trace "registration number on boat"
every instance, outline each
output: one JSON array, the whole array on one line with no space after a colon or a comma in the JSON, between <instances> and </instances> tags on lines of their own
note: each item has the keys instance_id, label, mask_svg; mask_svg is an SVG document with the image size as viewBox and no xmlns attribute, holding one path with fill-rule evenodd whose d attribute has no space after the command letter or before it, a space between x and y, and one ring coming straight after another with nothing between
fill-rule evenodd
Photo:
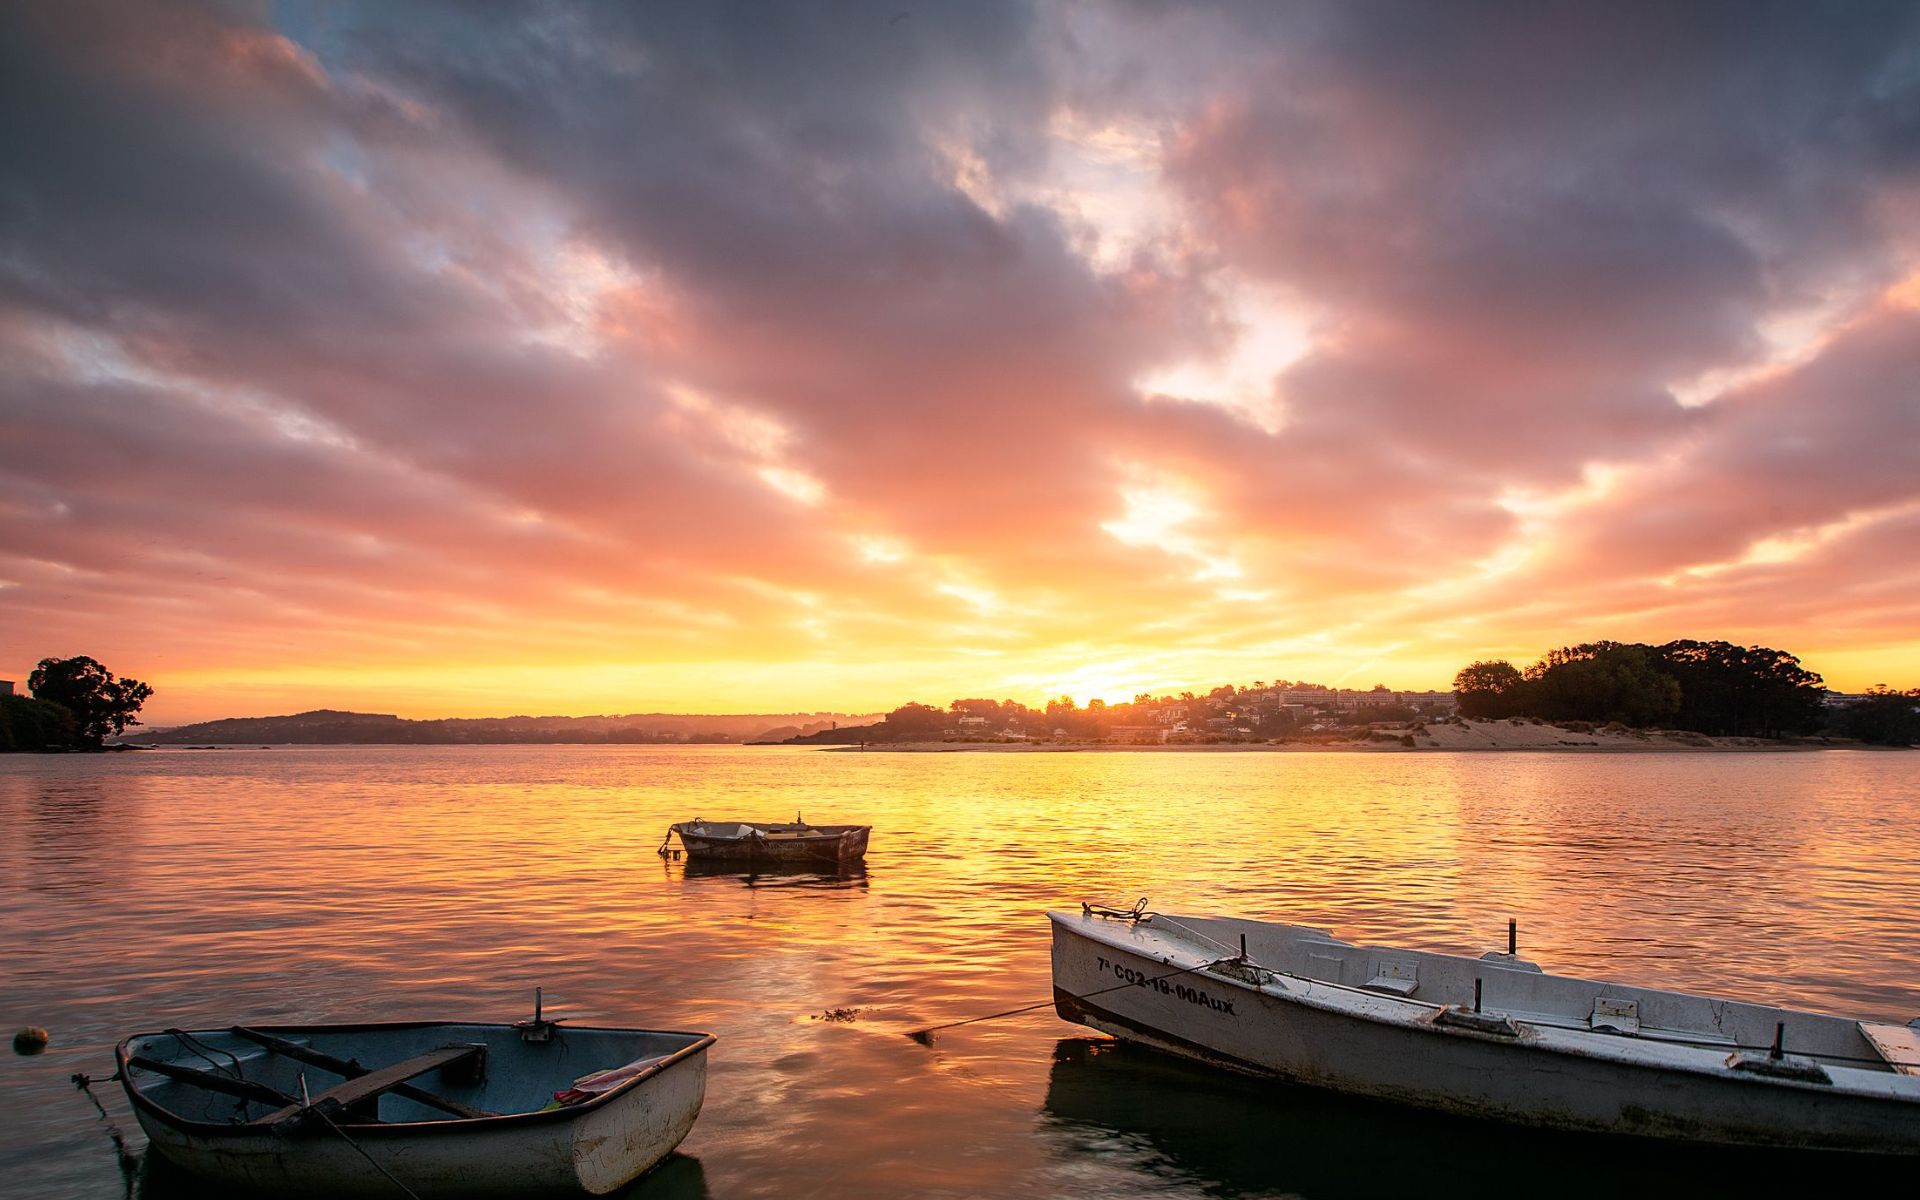
<instances>
[{"instance_id":1,"label":"registration number on boat","mask_svg":"<svg viewBox=\"0 0 1920 1200\"><path fill-rule=\"evenodd\" d=\"M1102 974L1110 973L1124 982L1149 988L1161 994L1167 995L1229 1015L1237 1015L1234 1011L1234 1000L1216 997L1202 990L1183 983L1173 983L1170 977L1148 975L1134 968L1096 956Z\"/></svg>"}]
</instances>

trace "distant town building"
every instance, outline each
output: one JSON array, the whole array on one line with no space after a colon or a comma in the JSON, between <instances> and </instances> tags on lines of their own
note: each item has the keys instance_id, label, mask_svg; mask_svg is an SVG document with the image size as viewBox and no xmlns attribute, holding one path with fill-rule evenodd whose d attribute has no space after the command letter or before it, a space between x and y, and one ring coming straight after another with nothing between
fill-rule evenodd
<instances>
[{"instance_id":1,"label":"distant town building","mask_svg":"<svg viewBox=\"0 0 1920 1200\"><path fill-rule=\"evenodd\" d=\"M963 715L958 718L957 726L962 729L983 728L989 724L989 718L981 715Z\"/></svg>"},{"instance_id":2,"label":"distant town building","mask_svg":"<svg viewBox=\"0 0 1920 1200\"><path fill-rule=\"evenodd\" d=\"M15 686L14 681L8 680L0 680L0 697L14 696L15 692Z\"/></svg>"}]
</instances>

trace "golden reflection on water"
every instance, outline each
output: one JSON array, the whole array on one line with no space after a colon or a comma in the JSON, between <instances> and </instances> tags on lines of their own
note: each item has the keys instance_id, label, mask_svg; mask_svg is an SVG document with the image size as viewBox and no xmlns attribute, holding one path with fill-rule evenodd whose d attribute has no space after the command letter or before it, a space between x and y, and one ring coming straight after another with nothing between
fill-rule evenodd
<instances>
[{"instance_id":1,"label":"golden reflection on water","mask_svg":"<svg viewBox=\"0 0 1920 1200\"><path fill-rule=\"evenodd\" d=\"M1342 1197L1376 1193L1316 1157L1317 1132L1270 1167L1233 1149L1328 1102L1221 1082L1181 1064L1093 1060L1080 1031L1044 1011L942 1033L925 1049L903 1033L1049 996L1045 909L1094 899L1308 922L1359 940L1474 952L1496 946L1515 917L1524 954L1550 968L1903 1020L1920 1011L1912 950L1920 933L1920 759L1899 753L1645 756L1118 753L900 755L733 748L436 747L244 750L0 759L0 894L5 1020L53 1029L53 1050L0 1070L0 1171L38 1195L105 1197L122 1191L107 1140L65 1075L107 1071L110 1042L136 1029L254 1022L522 1015L539 984L550 1008L579 1021L717 1031L707 1109L683 1149L697 1161L642 1184L637 1196L1158 1195L1283 1192ZM655 855L667 823L694 817L786 817L799 809L812 821L875 824L867 868L840 876L714 871ZM1155 1097L1174 1105L1253 1113L1216 1156ZM1342 1118L1382 1145L1423 1146L1429 1127L1362 1107ZM1448 1192L1447 1166L1422 1187Z\"/></svg>"}]
</instances>

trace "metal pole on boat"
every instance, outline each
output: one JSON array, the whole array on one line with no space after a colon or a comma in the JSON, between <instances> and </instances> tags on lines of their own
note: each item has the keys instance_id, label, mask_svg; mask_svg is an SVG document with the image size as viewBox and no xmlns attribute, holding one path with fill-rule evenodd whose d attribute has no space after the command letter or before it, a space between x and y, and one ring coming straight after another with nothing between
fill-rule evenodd
<instances>
[{"instance_id":1,"label":"metal pole on boat","mask_svg":"<svg viewBox=\"0 0 1920 1200\"><path fill-rule=\"evenodd\" d=\"M1775 1037L1768 1057L1773 1060L1780 1060L1783 1056L1784 1030L1784 1022L1777 1022Z\"/></svg>"},{"instance_id":2,"label":"metal pole on boat","mask_svg":"<svg viewBox=\"0 0 1920 1200\"><path fill-rule=\"evenodd\" d=\"M1239 937L1239 957L1243 962L1247 960L1248 956L1247 947L1247 936L1243 931Z\"/></svg>"},{"instance_id":3,"label":"metal pole on boat","mask_svg":"<svg viewBox=\"0 0 1920 1200\"><path fill-rule=\"evenodd\" d=\"M1517 954L1517 920L1509 917L1508 926L1508 944L1507 953L1510 958Z\"/></svg>"},{"instance_id":4,"label":"metal pole on boat","mask_svg":"<svg viewBox=\"0 0 1920 1200\"><path fill-rule=\"evenodd\" d=\"M1478 1014L1482 1009L1482 1002L1483 980L1477 976L1474 985L1474 1000L1473 1011Z\"/></svg>"},{"instance_id":5,"label":"metal pole on boat","mask_svg":"<svg viewBox=\"0 0 1920 1200\"><path fill-rule=\"evenodd\" d=\"M536 998L534 1020L536 1025L540 1023L542 1019L543 996L541 987L536 986Z\"/></svg>"}]
</instances>

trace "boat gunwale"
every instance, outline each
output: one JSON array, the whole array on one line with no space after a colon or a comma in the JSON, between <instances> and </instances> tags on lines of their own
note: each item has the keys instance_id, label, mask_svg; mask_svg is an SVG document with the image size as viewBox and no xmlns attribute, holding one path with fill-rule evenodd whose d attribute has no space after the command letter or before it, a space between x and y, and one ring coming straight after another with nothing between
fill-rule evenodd
<instances>
[{"instance_id":1,"label":"boat gunwale","mask_svg":"<svg viewBox=\"0 0 1920 1200\"><path fill-rule=\"evenodd\" d=\"M1733 1069L1725 1062L1725 1052L1754 1051L1754 1047L1693 1046L1664 1040L1536 1023L1519 1014L1511 1018L1527 1031L1516 1037L1439 1024L1434 1020L1448 1005L1371 991L1357 985L1316 979L1271 967L1260 967L1287 981L1308 986L1275 988L1204 970L1216 958L1185 969L1185 973L1254 994L1367 1023L1455 1038L1465 1038L1538 1053L1575 1057L1657 1071L1677 1071L1706 1078L1768 1085L1819 1095L1840 1095L1899 1104L1920 1104L1920 1078L1862 1063L1837 1062L1818 1054L1792 1055L1819 1064L1825 1071L1846 1073L1825 1083ZM1109 948L1175 967L1174 961L1109 937L1095 936L1092 915L1053 909L1047 914L1053 924ZM1372 1009L1311 993L1316 986L1369 1002ZM1197 946L1200 938L1155 929L1155 935ZM1838 1015L1766 1006L1785 1012L1847 1020ZM1554 978L1607 986L1607 982L1560 974ZM1265 922L1320 933L1326 931L1279 922ZM1422 951L1471 962L1466 956ZM1354 948L1379 951L1383 948L1350 943ZM1695 993L1675 993L1702 999L1720 999Z\"/></svg>"},{"instance_id":2,"label":"boat gunwale","mask_svg":"<svg viewBox=\"0 0 1920 1200\"><path fill-rule=\"evenodd\" d=\"M672 1067L707 1050L718 1041L716 1034L698 1031L640 1029L636 1027L592 1026L562 1026L557 1032L638 1033L693 1037L698 1040L656 1061L616 1087L577 1104L519 1113L503 1113L484 1117L352 1124L355 1138L429 1134L437 1132L469 1133L510 1123L516 1128L532 1124L572 1121L604 1107ZM159 1103L132 1082L129 1046L138 1039L165 1036L171 1031L165 1029L128 1035L114 1049L124 1089L136 1111L147 1111L173 1129L208 1136L235 1137L284 1136L284 1129L273 1125L213 1123L182 1117ZM510 1031L516 1026L483 1022L415 1021L296 1025L252 1025L248 1028L280 1036L320 1033L393 1032L418 1029L475 1028ZM225 1033L226 1029L183 1030L186 1034Z\"/></svg>"},{"instance_id":3,"label":"boat gunwale","mask_svg":"<svg viewBox=\"0 0 1920 1200\"><path fill-rule=\"evenodd\" d=\"M749 830L744 834L720 834L691 830L693 838L722 843L740 843L767 839L769 830L777 831L804 828L777 822L713 821L700 820L673 823L669 830L685 839L689 834L689 827L697 825L712 826L738 826ZM840 841L871 831L872 825L840 825L836 826L805 826L810 832L786 834L780 839L784 843Z\"/></svg>"}]
</instances>

